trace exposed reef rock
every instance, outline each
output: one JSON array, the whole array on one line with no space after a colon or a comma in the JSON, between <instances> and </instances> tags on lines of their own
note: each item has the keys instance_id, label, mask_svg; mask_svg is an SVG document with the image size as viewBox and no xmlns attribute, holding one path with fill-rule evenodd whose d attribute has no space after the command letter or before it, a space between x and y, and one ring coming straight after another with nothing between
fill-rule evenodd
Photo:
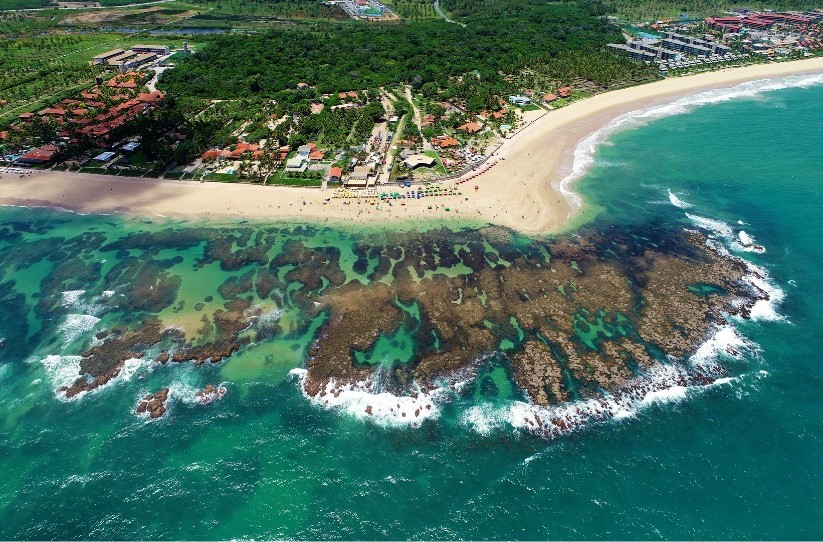
<instances>
[{"instance_id":1,"label":"exposed reef rock","mask_svg":"<svg viewBox=\"0 0 823 542\"><path fill-rule=\"evenodd\" d=\"M162 390L146 396L137 406L136 411L139 414L147 414L150 418L154 419L162 417L167 411L165 404L168 398L170 392L169 388L163 388Z\"/></svg>"},{"instance_id":2,"label":"exposed reef rock","mask_svg":"<svg viewBox=\"0 0 823 542\"><path fill-rule=\"evenodd\" d=\"M157 363L219 363L250 344L278 336L296 337L313 332L311 345L298 353L307 357L304 391L313 398L364 381L401 396L428 392L456 373L472 374L482 362L503 365L510 380L537 406L604 397L607 392L618 392L659 367L674 363L688 372L688 355L731 313L746 318L753 303L768 296L745 279L754 272L743 261L708 248L705 236L692 232L658 230L646 224L641 232L584 230L552 240L528 239L502 227L456 232L448 230L347 237L338 231L306 226L286 228L207 228L133 233L111 243L96 235L23 244L21 250L31 262L58 254L62 258L45 280L37 308L43 314L62 309L57 293L99 280L102 289L122 292L107 310L122 311L121 326L95 332L95 341L83 355L76 381L60 390L69 398L94 389L116 378L129 358L153 358ZM185 265L194 270L219 269L222 274L194 299L180 299ZM70 257L70 251L92 250L116 252L117 263L110 268ZM226 390L211 385L197 397L205 403L221 397ZM287 324L271 314L280 309L292 312ZM392 359L394 345L406 344L402 358ZM0 234L17 239L18 233L0 229Z\"/></svg>"},{"instance_id":3,"label":"exposed reef rock","mask_svg":"<svg viewBox=\"0 0 823 542\"><path fill-rule=\"evenodd\" d=\"M222 386L215 386L210 384L196 393L197 402L202 405L205 405L221 399L226 393L226 388Z\"/></svg>"},{"instance_id":4,"label":"exposed reef rock","mask_svg":"<svg viewBox=\"0 0 823 542\"><path fill-rule=\"evenodd\" d=\"M417 348L414 363L394 365L390 383L401 389L410 381L433 387L436 379L461 370L501 350L501 341L509 341L511 353L507 355L516 382L535 404L544 406L576 398L595 397L605 391L617 390L671 356L684 358L707 338L714 324L723 322L725 312L745 315L754 301L766 295L753 289L742 279L750 272L743 261L708 250L703 235L682 233L670 240L668 248L640 248L634 243L619 244L598 236L566 238L547 244L543 255L527 251L505 254L505 244L495 253L478 243L456 251L458 260L474 272L452 277L436 271L443 258L442 245L433 253L420 244L407 247L404 260L395 264L391 286L353 284L324 294L320 300L329 316L309 354L304 390L311 396L321 392L331 380L339 384L366 380L374 368L357 365L352 352L368 350L379 336L393 332L402 324L400 306L417 304L421 317L414 337ZM692 284L712 285L719 292L700 296L689 289Z\"/></svg>"}]
</instances>

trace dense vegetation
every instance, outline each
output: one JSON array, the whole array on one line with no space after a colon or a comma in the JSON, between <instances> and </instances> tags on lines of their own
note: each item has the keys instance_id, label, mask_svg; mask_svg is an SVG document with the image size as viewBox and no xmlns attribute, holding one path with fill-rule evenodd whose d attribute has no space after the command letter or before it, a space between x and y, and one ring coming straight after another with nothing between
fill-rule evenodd
<instances>
[{"instance_id":1,"label":"dense vegetation","mask_svg":"<svg viewBox=\"0 0 823 542\"><path fill-rule=\"evenodd\" d=\"M225 22L230 23L233 19L240 20L247 18L259 19L268 17L328 19L339 18L347 18L342 9L328 6L319 0L189 0L190 4L197 8L203 7L209 9L208 14L202 14L198 17L205 18L225 19Z\"/></svg>"},{"instance_id":2,"label":"dense vegetation","mask_svg":"<svg viewBox=\"0 0 823 542\"><path fill-rule=\"evenodd\" d=\"M255 35L223 35L213 38L208 47L179 64L178 68L163 75L162 87L184 96L231 98L271 94L307 81L321 92L367 88L407 82L416 88L430 82L446 88L450 77L472 73L486 81L499 79L501 73L511 73L532 62L547 61L563 52L587 50L605 56L601 51L606 43L620 39L619 29L603 20L603 5L588 3L549 3L539 0L512 0L505 3L478 6L479 11L465 27L440 21L391 25L355 24L317 26L313 31L305 29L286 29Z\"/></svg>"},{"instance_id":3,"label":"dense vegetation","mask_svg":"<svg viewBox=\"0 0 823 542\"><path fill-rule=\"evenodd\" d=\"M744 7L749 9L800 10L820 8L821 4L819 0L748 0L743 2L732 0L604 0L610 13L614 14L622 20L631 22L642 21L651 21L682 16L699 18L724 12L734 8Z\"/></svg>"}]
</instances>

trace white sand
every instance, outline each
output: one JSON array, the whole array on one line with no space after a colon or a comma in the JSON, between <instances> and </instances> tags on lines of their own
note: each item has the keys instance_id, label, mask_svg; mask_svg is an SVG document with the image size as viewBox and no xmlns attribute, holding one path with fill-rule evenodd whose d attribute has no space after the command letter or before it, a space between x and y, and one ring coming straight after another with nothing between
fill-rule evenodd
<instances>
[{"instance_id":1,"label":"white sand","mask_svg":"<svg viewBox=\"0 0 823 542\"><path fill-rule=\"evenodd\" d=\"M673 101L681 97L714 88L730 87L748 81L808 73L823 73L823 57L806 60L750 66L669 79L601 94L546 114L507 140L496 154L497 164L475 179L462 185L463 196L428 198L378 206L355 200L334 199L324 203L333 193L316 189L132 178L51 171L38 171L27 177L4 175L0 181L0 204L59 207L90 212L120 212L146 217L175 217L209 219L245 218L259 220L300 219L353 225L402 220L414 221L425 218L472 219L510 227L526 233L547 233L563 229L577 209L558 190L559 181L571 172L574 150L581 140L622 114Z\"/></svg>"}]
</instances>

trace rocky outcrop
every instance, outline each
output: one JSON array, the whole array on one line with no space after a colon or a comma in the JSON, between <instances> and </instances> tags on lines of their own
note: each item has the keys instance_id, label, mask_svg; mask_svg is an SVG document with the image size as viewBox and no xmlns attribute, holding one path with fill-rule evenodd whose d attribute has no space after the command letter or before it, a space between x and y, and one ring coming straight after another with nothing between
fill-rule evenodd
<instances>
[{"instance_id":1,"label":"rocky outcrop","mask_svg":"<svg viewBox=\"0 0 823 542\"><path fill-rule=\"evenodd\" d=\"M162 417L167 411L165 404L168 398L170 392L169 388L163 388L162 390L146 396L144 398L137 406L136 411L139 414L143 414L147 415L152 419L156 419Z\"/></svg>"},{"instance_id":2,"label":"rocky outcrop","mask_svg":"<svg viewBox=\"0 0 823 542\"><path fill-rule=\"evenodd\" d=\"M205 405L221 399L226 393L226 388L222 386L215 386L210 384L196 393L197 402L202 405Z\"/></svg>"}]
</instances>

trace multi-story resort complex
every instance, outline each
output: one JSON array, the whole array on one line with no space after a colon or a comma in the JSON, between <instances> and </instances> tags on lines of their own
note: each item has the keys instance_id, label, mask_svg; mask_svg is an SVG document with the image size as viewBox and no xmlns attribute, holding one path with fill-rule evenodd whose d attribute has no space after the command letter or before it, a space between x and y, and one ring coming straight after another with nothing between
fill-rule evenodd
<instances>
[{"instance_id":1,"label":"multi-story resort complex","mask_svg":"<svg viewBox=\"0 0 823 542\"><path fill-rule=\"evenodd\" d=\"M688 23L659 21L648 26L650 31L637 35L627 31L627 42L608 44L609 50L636 60L657 64L662 74L672 70L699 68L742 60L754 54L770 57L796 55L803 56L823 47L821 25L823 9L802 13L746 12L739 15L709 17L702 21Z\"/></svg>"},{"instance_id":2,"label":"multi-story resort complex","mask_svg":"<svg viewBox=\"0 0 823 542\"><path fill-rule=\"evenodd\" d=\"M340 7L350 17L354 19L360 19L374 21L397 19L397 16L384 4L378 0L331 0L328 4Z\"/></svg>"},{"instance_id":3,"label":"multi-story resort complex","mask_svg":"<svg viewBox=\"0 0 823 542\"><path fill-rule=\"evenodd\" d=\"M144 67L157 61L162 57L169 55L170 51L169 46L159 45L134 45L129 50L117 49L111 50L92 57L92 65L107 65L120 71L123 72Z\"/></svg>"}]
</instances>

